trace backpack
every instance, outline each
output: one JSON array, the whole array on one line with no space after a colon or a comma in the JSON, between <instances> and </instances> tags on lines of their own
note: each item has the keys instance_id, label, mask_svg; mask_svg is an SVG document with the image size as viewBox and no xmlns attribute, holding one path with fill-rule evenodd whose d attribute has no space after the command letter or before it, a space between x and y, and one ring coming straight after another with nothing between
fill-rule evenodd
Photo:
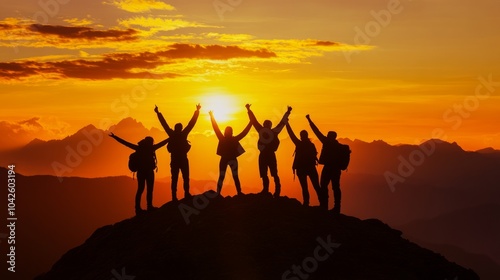
<instances>
[{"instance_id":1,"label":"backpack","mask_svg":"<svg viewBox=\"0 0 500 280\"><path fill-rule=\"evenodd\" d=\"M131 172L137 172L139 168L140 164L140 156L137 151L136 151L131 154L130 154L128 163L128 167Z\"/></svg>"},{"instance_id":2,"label":"backpack","mask_svg":"<svg viewBox=\"0 0 500 280\"><path fill-rule=\"evenodd\" d=\"M345 170L347 169L350 162L350 157L351 151L349 146L345 144L340 144L339 142L338 151L338 155L337 153L338 159L338 163L341 170Z\"/></svg>"},{"instance_id":3,"label":"backpack","mask_svg":"<svg viewBox=\"0 0 500 280\"><path fill-rule=\"evenodd\" d=\"M324 143L323 146L319 161L320 164L327 165L333 165L342 170L346 170L350 162L350 157L351 151L349 146L347 145L336 142L331 143Z\"/></svg>"},{"instance_id":4,"label":"backpack","mask_svg":"<svg viewBox=\"0 0 500 280\"><path fill-rule=\"evenodd\" d=\"M185 154L190 150L191 146L189 141L181 135L174 135L169 138L169 141L167 145L167 149L169 153L181 154Z\"/></svg>"},{"instance_id":5,"label":"backpack","mask_svg":"<svg viewBox=\"0 0 500 280\"><path fill-rule=\"evenodd\" d=\"M149 168L158 170L157 165L157 160L155 152L154 151L152 157L142 152L136 151L129 155L128 167L130 171L134 173L138 171L141 167L142 166L149 169Z\"/></svg>"},{"instance_id":6,"label":"backpack","mask_svg":"<svg viewBox=\"0 0 500 280\"><path fill-rule=\"evenodd\" d=\"M315 145L310 141L301 141L296 147L294 154L294 159L293 163L292 168L294 171L301 168L306 168L311 166L315 166L317 163L317 151Z\"/></svg>"}]
</instances>

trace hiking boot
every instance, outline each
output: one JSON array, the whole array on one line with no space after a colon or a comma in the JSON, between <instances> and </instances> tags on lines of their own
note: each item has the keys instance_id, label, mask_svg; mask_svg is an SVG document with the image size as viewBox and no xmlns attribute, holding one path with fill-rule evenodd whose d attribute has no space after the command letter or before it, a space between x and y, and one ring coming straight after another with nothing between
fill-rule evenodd
<instances>
[{"instance_id":1,"label":"hiking boot","mask_svg":"<svg viewBox=\"0 0 500 280\"><path fill-rule=\"evenodd\" d=\"M186 192L184 196L184 198L189 198L187 199L192 198L192 195L188 192Z\"/></svg>"},{"instance_id":2,"label":"hiking boot","mask_svg":"<svg viewBox=\"0 0 500 280\"><path fill-rule=\"evenodd\" d=\"M148 206L147 209L147 211L152 211L158 209L158 207L150 206Z\"/></svg>"},{"instance_id":3,"label":"hiking boot","mask_svg":"<svg viewBox=\"0 0 500 280\"><path fill-rule=\"evenodd\" d=\"M280 196L280 194L278 193L274 193L273 197L274 195L274 198L279 198Z\"/></svg>"},{"instance_id":4,"label":"hiking boot","mask_svg":"<svg viewBox=\"0 0 500 280\"><path fill-rule=\"evenodd\" d=\"M239 196L244 195L244 193L240 191L236 194Z\"/></svg>"}]
</instances>

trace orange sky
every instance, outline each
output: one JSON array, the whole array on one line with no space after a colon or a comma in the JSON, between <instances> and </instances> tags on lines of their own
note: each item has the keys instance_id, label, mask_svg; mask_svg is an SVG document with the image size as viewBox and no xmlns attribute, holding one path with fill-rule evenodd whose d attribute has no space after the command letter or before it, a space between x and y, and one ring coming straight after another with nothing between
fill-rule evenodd
<instances>
[{"instance_id":1,"label":"orange sky","mask_svg":"<svg viewBox=\"0 0 500 280\"><path fill-rule=\"evenodd\" d=\"M44 139L62 138L91 123L103 129L127 117L133 117L149 127L159 125L153 110L155 103L172 122L188 122L198 101L202 103L202 115L193 133L212 131L206 114L210 108L217 112L218 96L229 96L228 123L241 128L247 120L243 104L251 102L258 119L276 119L289 104L294 107L290 121L297 131L306 127L304 115L310 113L321 128L337 130L340 137L369 141L382 139L392 144L418 142L435 136L436 129L441 129L440 138L451 142L455 141L469 151L491 146L500 150L500 113L500 61L498 27L500 23L498 1L447 0L439 1L419 0L302 1L226 0L204 1L112 0L69 1L63 0L31 1L19 0L3 2L0 14L0 91L3 101L0 105L0 131L14 134L13 141L26 142L36 137Z\"/></svg>"}]
</instances>

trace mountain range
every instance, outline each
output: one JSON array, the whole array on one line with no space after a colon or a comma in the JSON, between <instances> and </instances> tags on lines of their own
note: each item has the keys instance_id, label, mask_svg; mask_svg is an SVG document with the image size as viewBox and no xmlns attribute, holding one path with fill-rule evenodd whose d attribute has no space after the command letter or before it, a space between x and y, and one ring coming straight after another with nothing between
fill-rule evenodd
<instances>
[{"instance_id":1,"label":"mountain range","mask_svg":"<svg viewBox=\"0 0 500 280\"><path fill-rule=\"evenodd\" d=\"M349 144L352 151L350 167L342 174L343 213L363 219L377 218L392 227L402 230L405 237L424 247L431 248L463 266L472 268L479 273L482 279L496 279L495 271L499 272L500 255L497 238L500 226L498 206L500 195L500 152L493 149L485 149L474 152L465 151L456 143L449 143L439 140L430 140L418 145L390 145L382 141L366 142L358 140L340 139L342 143ZM16 167L20 200L19 211L25 222L19 233L25 245L39 248L38 253L22 246L27 265L32 267L30 277L42 272L67 250L79 244L96 228L122 220L133 215L133 199L137 181L122 175L131 175L126 166L129 150L116 143L103 131L89 125L73 135L61 140L44 141L34 140L25 147L0 153L0 164L4 166L14 163ZM206 180L191 180L195 195L214 188L214 175L206 170L206 166L216 166L215 151L206 149L216 145L214 138L200 134L191 136L193 146L189 158L204 158L203 165L196 166L196 161L192 161L193 173ZM301 200L300 187L289 171L292 158L284 156L293 154L293 144L283 135L278 155L282 155L279 165L283 186L283 194ZM146 135L152 135L157 141L165 137L165 132L155 129L147 129L141 124L132 119L125 119L113 128L114 133L136 142ZM160 205L170 200L168 156L165 148L157 152L160 163L155 190L155 204ZM260 188L253 181L244 180L244 193L256 193ZM54 171L54 162L60 163L72 170L56 178ZM232 192L234 188L230 180L222 192ZM252 166L256 164L253 160L243 160L241 165ZM68 156L71 150L75 151L81 158ZM311 193L313 206L315 201L315 194ZM73 176L94 177L101 178L81 178ZM206 157L214 151L214 157ZM205 147L194 143L205 143ZM315 143L319 151L321 144ZM6 170L1 168L2 174L6 174ZM60 227L68 222L67 228ZM245 148L250 155L252 150Z\"/></svg>"}]
</instances>

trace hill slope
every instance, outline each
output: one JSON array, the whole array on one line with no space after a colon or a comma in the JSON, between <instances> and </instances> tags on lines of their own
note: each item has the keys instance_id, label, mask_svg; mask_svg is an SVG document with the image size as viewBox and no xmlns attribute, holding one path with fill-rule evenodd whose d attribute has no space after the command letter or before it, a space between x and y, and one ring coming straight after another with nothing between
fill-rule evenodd
<instances>
[{"instance_id":1,"label":"hill slope","mask_svg":"<svg viewBox=\"0 0 500 280\"><path fill-rule=\"evenodd\" d=\"M406 235L416 239L435 244L455 244L467 251L474 253L481 253L485 252L497 262L500 262L500 245L498 242L498 236L500 236L500 204L485 204L479 206L462 209L447 213L431 219L419 220L413 221L405 225L400 226Z\"/></svg>"},{"instance_id":2,"label":"hill slope","mask_svg":"<svg viewBox=\"0 0 500 280\"><path fill-rule=\"evenodd\" d=\"M401 238L401 232L390 228L378 220L362 220L344 215L336 216L315 208L302 207L296 199L282 198L274 199L269 196L247 195L231 198L214 197L214 192L208 192L177 204L170 202L153 212L98 229L84 244L69 251L53 266L52 270L36 279L109 279L118 277L124 279L180 279L386 279L479 279L475 273L448 261L439 255Z\"/></svg>"}]
</instances>

